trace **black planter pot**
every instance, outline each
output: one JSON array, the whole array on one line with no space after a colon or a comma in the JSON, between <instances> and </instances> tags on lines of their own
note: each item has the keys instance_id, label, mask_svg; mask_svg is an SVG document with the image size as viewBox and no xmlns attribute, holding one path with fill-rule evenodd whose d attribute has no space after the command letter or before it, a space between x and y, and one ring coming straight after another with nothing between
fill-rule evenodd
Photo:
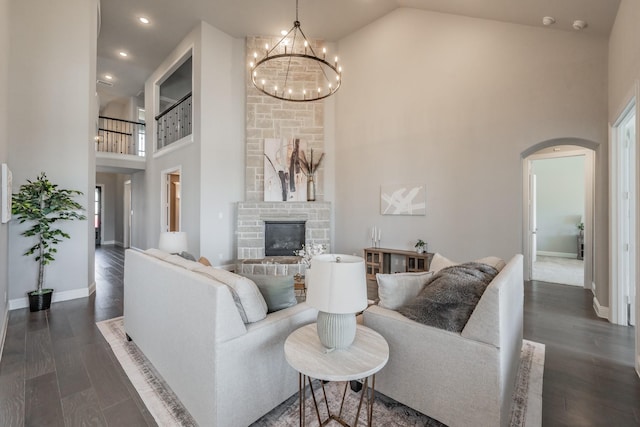
<instances>
[{"instance_id":1,"label":"black planter pot","mask_svg":"<svg viewBox=\"0 0 640 427\"><path fill-rule=\"evenodd\" d=\"M30 312L34 312L44 310L48 310L51 304L53 289L42 289L42 292L34 291L28 293L29 300Z\"/></svg>"}]
</instances>

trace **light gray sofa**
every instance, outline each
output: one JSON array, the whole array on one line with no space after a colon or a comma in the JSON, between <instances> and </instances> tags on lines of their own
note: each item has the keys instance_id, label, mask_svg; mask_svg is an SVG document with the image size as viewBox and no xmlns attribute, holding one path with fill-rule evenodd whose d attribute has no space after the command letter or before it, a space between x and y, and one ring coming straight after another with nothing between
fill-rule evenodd
<instances>
[{"instance_id":1,"label":"light gray sofa","mask_svg":"<svg viewBox=\"0 0 640 427\"><path fill-rule=\"evenodd\" d=\"M124 295L124 322L126 332L158 371L200 426L247 426L295 393L298 387L297 374L287 363L284 356L284 341L291 332L304 325L315 321L318 312L304 303L269 314L262 320L247 325L243 322L230 291L226 285L204 275L190 270L190 265L178 266L136 250L127 250L125 256Z\"/></svg>"},{"instance_id":2,"label":"light gray sofa","mask_svg":"<svg viewBox=\"0 0 640 427\"><path fill-rule=\"evenodd\" d=\"M519 365L522 342L523 314L523 264L522 255L517 255L512 258L487 287L461 333L450 332L415 322L394 311L373 305L364 312L363 320L365 325L379 332L388 342L390 349L389 363L376 375L376 390L451 427L484 426L491 427L508 426L515 379Z\"/></svg>"}]
</instances>

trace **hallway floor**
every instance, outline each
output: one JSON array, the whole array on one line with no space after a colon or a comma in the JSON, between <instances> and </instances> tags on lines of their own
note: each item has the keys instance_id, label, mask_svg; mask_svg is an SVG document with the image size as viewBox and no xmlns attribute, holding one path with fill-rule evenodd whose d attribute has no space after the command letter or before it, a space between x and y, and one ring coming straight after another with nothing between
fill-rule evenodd
<instances>
[{"instance_id":1,"label":"hallway floor","mask_svg":"<svg viewBox=\"0 0 640 427\"><path fill-rule=\"evenodd\" d=\"M559 257L542 256L538 255L536 260L533 264L532 277L535 280L551 283L556 283L582 287L584 286L584 261L582 260Z\"/></svg>"}]
</instances>

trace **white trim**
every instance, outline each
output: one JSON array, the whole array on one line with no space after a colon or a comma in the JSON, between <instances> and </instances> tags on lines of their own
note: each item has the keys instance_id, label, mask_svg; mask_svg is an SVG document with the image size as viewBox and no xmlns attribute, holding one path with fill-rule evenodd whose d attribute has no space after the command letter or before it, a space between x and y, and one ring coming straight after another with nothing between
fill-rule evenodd
<instances>
[{"instance_id":1,"label":"white trim","mask_svg":"<svg viewBox=\"0 0 640 427\"><path fill-rule=\"evenodd\" d=\"M610 312L609 307L601 306L596 296L594 296L593 301L593 307L595 312L598 317L606 319L609 319L609 316Z\"/></svg>"},{"instance_id":2,"label":"white trim","mask_svg":"<svg viewBox=\"0 0 640 427\"><path fill-rule=\"evenodd\" d=\"M72 290L56 292L58 291L54 291L52 298L52 303L76 299L87 297L90 295L90 290L92 286L95 287L95 282L85 288L81 288ZM29 302L28 297L18 298L9 300L9 310L12 310L29 307Z\"/></svg>"},{"instance_id":3,"label":"white trim","mask_svg":"<svg viewBox=\"0 0 640 427\"><path fill-rule=\"evenodd\" d=\"M544 256L555 257L573 259L577 259L577 254L575 253L564 253L560 252L544 251L537 251L537 255Z\"/></svg>"},{"instance_id":4,"label":"white trim","mask_svg":"<svg viewBox=\"0 0 640 427\"><path fill-rule=\"evenodd\" d=\"M2 360L2 356L8 328L9 314L8 306L5 306L5 311L3 315L4 319L2 331L0 333L0 361Z\"/></svg>"},{"instance_id":5,"label":"white trim","mask_svg":"<svg viewBox=\"0 0 640 427\"><path fill-rule=\"evenodd\" d=\"M146 158L142 156L126 154L114 153L108 152L104 152L96 151L96 158L114 160L123 160L128 161L137 162L141 164L142 169L144 169L146 165Z\"/></svg>"},{"instance_id":6,"label":"white trim","mask_svg":"<svg viewBox=\"0 0 640 427\"><path fill-rule=\"evenodd\" d=\"M88 292L89 296L95 293L96 291L96 283L95 281L91 283L88 288Z\"/></svg>"},{"instance_id":7,"label":"white trim","mask_svg":"<svg viewBox=\"0 0 640 427\"><path fill-rule=\"evenodd\" d=\"M168 231L168 223L169 219L167 216L166 206L168 203L168 199L169 195L166 190L167 186L167 179L168 175L176 173L179 175L181 185L183 182L182 165L178 165L173 167L162 170L160 174L161 183L160 184L160 225L160 233ZM182 202L180 198L178 229L177 231L182 231Z\"/></svg>"},{"instance_id":8,"label":"white trim","mask_svg":"<svg viewBox=\"0 0 640 427\"><path fill-rule=\"evenodd\" d=\"M101 245L114 245L116 244L115 240L111 240L109 241L105 241L101 242Z\"/></svg>"},{"instance_id":9,"label":"white trim","mask_svg":"<svg viewBox=\"0 0 640 427\"><path fill-rule=\"evenodd\" d=\"M615 122L609 124L609 142L608 146L609 158L609 241L610 252L609 257L609 281L610 321L615 324L628 325L627 312L627 302L620 288L621 280L619 276L623 268L623 258L620 254L623 246L623 235L622 225L618 220L621 202L618 196L620 186L618 169L619 171L620 147L618 133L618 128L631 111L635 109L636 131L636 150L640 133L640 111L637 104L640 99L640 83L636 80L624 99L624 103L620 105L615 116ZM638 247L640 237L636 231L636 240L629 243ZM640 175L638 168L636 159L636 174ZM635 275L639 272L636 268ZM636 197L636 203L640 197Z\"/></svg>"},{"instance_id":10,"label":"white trim","mask_svg":"<svg viewBox=\"0 0 640 427\"><path fill-rule=\"evenodd\" d=\"M153 158L155 159L163 156L177 150L181 149L186 146L191 144L194 142L193 137L193 130L192 133L172 143L153 153Z\"/></svg>"}]
</instances>

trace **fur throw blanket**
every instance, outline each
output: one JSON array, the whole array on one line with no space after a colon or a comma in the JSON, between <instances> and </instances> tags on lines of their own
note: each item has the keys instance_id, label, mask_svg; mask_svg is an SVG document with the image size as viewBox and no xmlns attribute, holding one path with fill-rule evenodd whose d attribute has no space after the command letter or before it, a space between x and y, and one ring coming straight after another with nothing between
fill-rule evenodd
<instances>
[{"instance_id":1,"label":"fur throw blanket","mask_svg":"<svg viewBox=\"0 0 640 427\"><path fill-rule=\"evenodd\" d=\"M398 310L404 316L417 322L432 326L449 331L460 333L463 329L486 288L499 272L493 267L482 263L472 262L444 268L434 275L421 292L411 301Z\"/></svg>"}]
</instances>

